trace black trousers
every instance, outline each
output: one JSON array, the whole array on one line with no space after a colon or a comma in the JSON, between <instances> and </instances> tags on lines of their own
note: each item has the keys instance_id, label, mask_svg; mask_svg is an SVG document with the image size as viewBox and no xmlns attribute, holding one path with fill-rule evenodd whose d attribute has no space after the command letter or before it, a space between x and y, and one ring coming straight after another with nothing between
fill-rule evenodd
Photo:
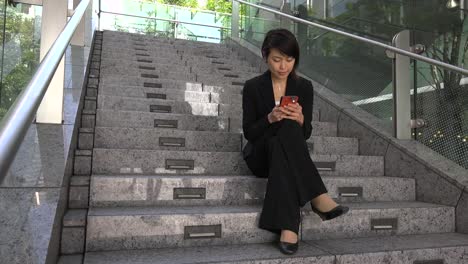
<instances>
[{"instance_id":1,"label":"black trousers","mask_svg":"<svg viewBox=\"0 0 468 264\"><path fill-rule=\"evenodd\" d=\"M296 121L285 119L270 126L264 135L250 144L252 144L250 153L244 158L248 166L255 176L264 178L268 178L267 187L264 201L259 223L259 227L278 234L285 229L298 233L300 222L300 208L316 197L327 192L326 188L320 176L316 167L311 159L307 145L303 135L302 128Z\"/></svg>"}]
</instances>

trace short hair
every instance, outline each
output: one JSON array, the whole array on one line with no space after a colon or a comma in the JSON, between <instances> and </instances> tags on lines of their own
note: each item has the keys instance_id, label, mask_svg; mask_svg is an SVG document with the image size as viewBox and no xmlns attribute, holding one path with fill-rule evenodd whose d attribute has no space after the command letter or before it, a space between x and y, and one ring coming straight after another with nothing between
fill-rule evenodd
<instances>
[{"instance_id":1,"label":"short hair","mask_svg":"<svg viewBox=\"0 0 468 264\"><path fill-rule=\"evenodd\" d=\"M299 45L294 34L289 31L290 30L279 28L281 29L275 29L268 31L263 42L261 50L263 58L267 59L270 53L271 49L275 48L284 54L288 56L293 57L295 61L293 69L291 73L295 78L296 76L295 71L299 63L299 57L300 53L299 49Z\"/></svg>"}]
</instances>

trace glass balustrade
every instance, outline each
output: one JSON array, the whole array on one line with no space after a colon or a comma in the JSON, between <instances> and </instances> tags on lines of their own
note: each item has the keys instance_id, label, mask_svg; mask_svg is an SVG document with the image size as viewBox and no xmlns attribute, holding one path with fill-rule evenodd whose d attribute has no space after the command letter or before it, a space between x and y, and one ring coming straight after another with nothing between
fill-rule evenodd
<instances>
[{"instance_id":1,"label":"glass balustrade","mask_svg":"<svg viewBox=\"0 0 468 264\"><path fill-rule=\"evenodd\" d=\"M0 11L1 15L0 22L0 41L1 45L0 64L0 121L2 119L16 99L19 94L29 82L36 69L39 64L40 44L40 35L42 7L25 4L16 4L15 6L8 4L9 1L0 0Z\"/></svg>"}]
</instances>

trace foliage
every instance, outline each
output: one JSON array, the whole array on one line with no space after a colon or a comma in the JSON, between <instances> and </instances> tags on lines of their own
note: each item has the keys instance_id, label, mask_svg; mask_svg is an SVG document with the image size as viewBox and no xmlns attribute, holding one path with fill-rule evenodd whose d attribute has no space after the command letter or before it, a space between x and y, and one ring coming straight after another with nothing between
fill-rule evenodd
<instances>
[{"instance_id":1,"label":"foliage","mask_svg":"<svg viewBox=\"0 0 468 264\"><path fill-rule=\"evenodd\" d=\"M232 1L224 1L208 0L206 5L206 9L209 10L217 12L226 13L232 14Z\"/></svg>"},{"instance_id":2,"label":"foliage","mask_svg":"<svg viewBox=\"0 0 468 264\"><path fill-rule=\"evenodd\" d=\"M29 18L17 11L20 6L16 8L8 7L6 13L5 36L0 36L0 43L5 38L4 57L2 68L3 73L3 77L0 88L0 121L16 99L19 94L29 82L39 62L40 41L34 38L35 23L33 18Z\"/></svg>"}]
</instances>

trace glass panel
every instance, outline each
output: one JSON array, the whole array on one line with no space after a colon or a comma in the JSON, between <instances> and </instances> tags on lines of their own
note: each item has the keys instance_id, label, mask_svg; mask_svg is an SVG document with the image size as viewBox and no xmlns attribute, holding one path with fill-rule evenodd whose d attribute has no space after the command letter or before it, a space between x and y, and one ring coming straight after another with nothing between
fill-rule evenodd
<instances>
[{"instance_id":1,"label":"glass panel","mask_svg":"<svg viewBox=\"0 0 468 264\"><path fill-rule=\"evenodd\" d=\"M412 133L416 139L446 157L454 161L468 170L468 77L421 62L417 62L413 68L415 77L414 84L413 111L413 117L426 120L426 126L416 130ZM457 11L457 16L453 16L438 28L434 28L434 32L414 33L414 43L426 44L426 51L424 55L439 60L464 68L467 59L468 43L468 22L465 14Z\"/></svg>"},{"instance_id":2,"label":"glass panel","mask_svg":"<svg viewBox=\"0 0 468 264\"><path fill-rule=\"evenodd\" d=\"M393 101L392 86L392 61L387 57L384 48L372 46L352 39L294 22L271 13L248 6L241 5L245 15L242 19L241 27L241 37L260 48L267 31L280 27L289 29L297 36L301 52L299 71L314 80L324 85L336 93L388 123L388 131L392 132ZM296 15L308 18L308 14L314 14L315 10L305 5ZM262 5L272 8L276 8L288 12L292 9L284 4L278 7L271 4L266 4L264 0ZM298 4L298 0L292 4Z\"/></svg>"},{"instance_id":3,"label":"glass panel","mask_svg":"<svg viewBox=\"0 0 468 264\"><path fill-rule=\"evenodd\" d=\"M146 2L140 2L131 0L109 1L102 0L102 6L101 25L101 29L108 30L113 30L176 38L218 43L223 42L228 35L225 33L230 31L231 23L231 14L227 14L216 12L188 8L163 4L156 2L152 3ZM159 20L130 17L122 14L155 17ZM188 23L204 24L223 28L209 27L189 24ZM111 12L121 14L119 15L105 12ZM173 20L181 22L176 24Z\"/></svg>"},{"instance_id":4,"label":"glass panel","mask_svg":"<svg viewBox=\"0 0 468 264\"><path fill-rule=\"evenodd\" d=\"M40 35L42 7L25 4L18 4L15 6L5 6L5 1L2 1L2 25L0 29L2 29L1 39L2 47L2 55L0 89L0 121L16 99L18 95L29 82L36 69L39 64L40 46Z\"/></svg>"}]
</instances>

